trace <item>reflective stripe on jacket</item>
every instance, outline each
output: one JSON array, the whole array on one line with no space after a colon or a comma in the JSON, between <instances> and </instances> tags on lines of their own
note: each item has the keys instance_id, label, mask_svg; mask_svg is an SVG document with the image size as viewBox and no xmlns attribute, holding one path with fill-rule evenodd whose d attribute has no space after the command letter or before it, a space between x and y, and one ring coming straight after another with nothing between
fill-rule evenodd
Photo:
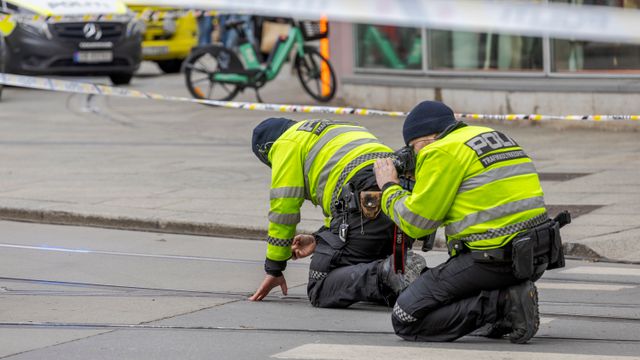
<instances>
[{"instance_id":1,"label":"reflective stripe on jacket","mask_svg":"<svg viewBox=\"0 0 640 360\"><path fill-rule=\"evenodd\" d=\"M536 170L531 160L517 143L505 135L490 128L474 126L465 126L426 146L417 153L416 166L416 183L412 193L405 191L398 184L385 189L382 200L383 211L405 232L411 237L420 238L432 233L440 226L444 224L448 242L461 239L471 249L495 249L507 244L516 234L528 228L541 217L546 217L543 193Z\"/></svg>"},{"instance_id":2,"label":"reflective stripe on jacket","mask_svg":"<svg viewBox=\"0 0 640 360\"><path fill-rule=\"evenodd\" d=\"M392 149L380 143L376 137L363 127L348 125L337 125L325 120L309 120L295 124L276 140L269 152L269 160L272 165L267 258L276 261L288 260L291 256L291 244L296 231L296 227L300 220L300 209L304 199L310 200L314 205L320 205L324 212L326 226L330 223L333 204L340 194L342 187L356 172L380 158L387 157L392 153Z\"/></svg>"}]
</instances>

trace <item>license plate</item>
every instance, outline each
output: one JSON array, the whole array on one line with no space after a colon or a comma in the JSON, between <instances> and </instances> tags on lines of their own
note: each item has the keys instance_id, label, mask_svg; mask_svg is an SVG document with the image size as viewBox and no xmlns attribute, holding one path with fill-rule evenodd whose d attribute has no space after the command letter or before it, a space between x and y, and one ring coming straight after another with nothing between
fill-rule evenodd
<instances>
[{"instance_id":1,"label":"license plate","mask_svg":"<svg viewBox=\"0 0 640 360\"><path fill-rule=\"evenodd\" d=\"M148 47L143 47L142 52L142 54L147 56L152 55L163 55L168 53L168 47L164 46L152 46Z\"/></svg>"},{"instance_id":2,"label":"license plate","mask_svg":"<svg viewBox=\"0 0 640 360\"><path fill-rule=\"evenodd\" d=\"M74 62L79 63L98 63L113 62L113 53L110 51L78 51L74 53Z\"/></svg>"}]
</instances>

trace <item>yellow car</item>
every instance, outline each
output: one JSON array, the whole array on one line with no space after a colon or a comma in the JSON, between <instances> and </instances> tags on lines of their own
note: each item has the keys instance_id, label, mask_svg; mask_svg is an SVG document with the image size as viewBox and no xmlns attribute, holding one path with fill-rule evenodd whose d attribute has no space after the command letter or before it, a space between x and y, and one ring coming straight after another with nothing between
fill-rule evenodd
<instances>
[{"instance_id":1,"label":"yellow car","mask_svg":"<svg viewBox=\"0 0 640 360\"><path fill-rule=\"evenodd\" d=\"M127 2L128 6L146 25L146 30L143 36L142 49L143 59L156 62L164 73L176 73L180 71L182 62L189 54L192 48L197 45L197 21L193 12L179 9L163 7L134 5L134 4Z\"/></svg>"}]
</instances>

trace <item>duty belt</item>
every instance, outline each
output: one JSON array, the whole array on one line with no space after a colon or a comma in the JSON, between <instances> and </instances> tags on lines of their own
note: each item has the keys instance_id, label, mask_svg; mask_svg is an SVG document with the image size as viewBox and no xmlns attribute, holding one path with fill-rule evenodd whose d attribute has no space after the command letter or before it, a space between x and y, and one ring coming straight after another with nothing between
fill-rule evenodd
<instances>
[{"instance_id":1,"label":"duty belt","mask_svg":"<svg viewBox=\"0 0 640 360\"><path fill-rule=\"evenodd\" d=\"M349 162L345 167L341 173L339 177L331 197L330 210L332 216L334 216L338 213L336 208L336 204L338 200L338 196L345 183L347 177L350 172L357 167L362 164L373 159L378 159L385 158L393 156L393 153L389 152L375 152L361 155Z\"/></svg>"},{"instance_id":2,"label":"duty belt","mask_svg":"<svg viewBox=\"0 0 640 360\"><path fill-rule=\"evenodd\" d=\"M473 234L459 239L448 241L447 246L450 253L454 250L459 253L474 251L466 246L466 243L517 233L525 230L530 229L549 221L548 215L546 212L530 219L498 229L494 229L478 234ZM488 250L477 250L487 252L497 250L496 254L504 250L502 247L498 249Z\"/></svg>"}]
</instances>

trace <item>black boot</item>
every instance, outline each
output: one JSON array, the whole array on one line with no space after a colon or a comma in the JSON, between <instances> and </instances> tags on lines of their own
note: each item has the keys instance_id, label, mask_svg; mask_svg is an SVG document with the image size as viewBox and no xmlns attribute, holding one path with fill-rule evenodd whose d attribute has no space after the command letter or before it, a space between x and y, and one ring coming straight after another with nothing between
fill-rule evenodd
<instances>
[{"instance_id":1,"label":"black boot","mask_svg":"<svg viewBox=\"0 0 640 360\"><path fill-rule=\"evenodd\" d=\"M511 325L504 319L492 324L491 323L487 324L473 332L472 335L476 336L480 336L495 339L501 339L512 331Z\"/></svg>"},{"instance_id":2,"label":"black boot","mask_svg":"<svg viewBox=\"0 0 640 360\"><path fill-rule=\"evenodd\" d=\"M500 319L495 323L487 336L489 337L498 338L507 334L510 341L517 344L523 344L529 341L536 333L539 327L539 322L538 299L537 290L533 282L526 281L520 284L515 285L501 291L499 298L498 307L499 315Z\"/></svg>"},{"instance_id":3,"label":"black boot","mask_svg":"<svg viewBox=\"0 0 640 360\"><path fill-rule=\"evenodd\" d=\"M420 276L422 270L426 268L426 260L420 255L409 250L405 258L405 274L395 272L392 265L392 259L393 255L389 256L378 265L378 279L382 286L389 289L397 296L416 279Z\"/></svg>"}]
</instances>

